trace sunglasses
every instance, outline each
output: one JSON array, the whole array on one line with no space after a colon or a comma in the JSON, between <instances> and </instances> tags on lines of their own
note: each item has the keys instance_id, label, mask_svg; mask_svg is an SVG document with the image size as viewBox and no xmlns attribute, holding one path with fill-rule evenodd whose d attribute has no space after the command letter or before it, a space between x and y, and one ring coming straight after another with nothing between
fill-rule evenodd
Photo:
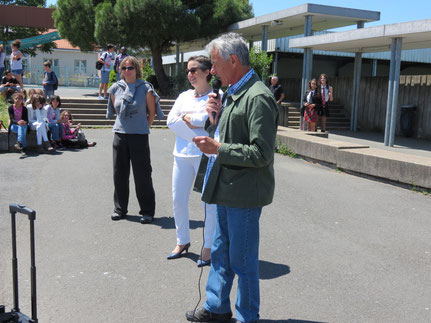
<instances>
[{"instance_id":1,"label":"sunglasses","mask_svg":"<svg viewBox=\"0 0 431 323\"><path fill-rule=\"evenodd\" d=\"M127 70L131 71L135 69L135 67L133 66L124 66L121 68L123 71Z\"/></svg>"},{"instance_id":2,"label":"sunglasses","mask_svg":"<svg viewBox=\"0 0 431 323\"><path fill-rule=\"evenodd\" d=\"M200 68L192 67L194 68L188 69L185 70L186 75L190 73L194 74L198 71L196 70L203 70Z\"/></svg>"}]
</instances>

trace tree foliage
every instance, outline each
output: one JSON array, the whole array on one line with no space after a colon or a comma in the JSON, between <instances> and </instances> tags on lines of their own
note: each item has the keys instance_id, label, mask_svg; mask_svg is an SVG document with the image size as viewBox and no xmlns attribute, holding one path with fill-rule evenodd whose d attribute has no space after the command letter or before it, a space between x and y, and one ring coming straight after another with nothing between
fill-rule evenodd
<instances>
[{"instance_id":1,"label":"tree foliage","mask_svg":"<svg viewBox=\"0 0 431 323\"><path fill-rule=\"evenodd\" d=\"M154 69L162 93L166 94L169 90L169 83L162 66L162 55L176 43L195 39L212 37L223 31L229 24L252 17L252 8L248 0L103 0L58 0L58 8L54 15L55 23L61 35L69 40L73 45L78 46L83 50L91 50L95 44L103 47L108 43L127 46L133 48L145 48L151 51Z\"/></svg>"},{"instance_id":2,"label":"tree foliage","mask_svg":"<svg viewBox=\"0 0 431 323\"><path fill-rule=\"evenodd\" d=\"M18 39L23 39L39 35L42 33L47 31L47 29L41 28L18 27L14 26L4 26L0 25L0 40L3 41L4 46L6 42ZM17 6L26 6L41 7L45 7L47 1L43 0L0 0L0 4L4 5ZM37 49L41 50L43 52L50 52L51 48L55 48L55 44L53 42L49 42L32 48L23 49L21 50L24 54L28 54L34 56ZM19 19L18 17L15 19Z\"/></svg>"},{"instance_id":3,"label":"tree foliage","mask_svg":"<svg viewBox=\"0 0 431 323\"><path fill-rule=\"evenodd\" d=\"M261 49L250 48L249 52L250 54L250 64L258 75L259 77L262 81L266 81L267 77L269 76L270 66L273 60L273 59L272 55L268 55L266 51L260 50Z\"/></svg>"}]
</instances>

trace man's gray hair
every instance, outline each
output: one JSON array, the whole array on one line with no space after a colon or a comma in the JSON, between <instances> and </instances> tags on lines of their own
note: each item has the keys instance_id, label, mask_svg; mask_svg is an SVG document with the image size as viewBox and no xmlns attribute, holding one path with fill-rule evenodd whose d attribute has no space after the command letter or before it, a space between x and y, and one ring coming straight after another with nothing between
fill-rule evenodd
<instances>
[{"instance_id":1,"label":"man's gray hair","mask_svg":"<svg viewBox=\"0 0 431 323\"><path fill-rule=\"evenodd\" d=\"M210 55L214 49L217 49L219 54L225 61L229 59L230 55L236 55L243 66L250 66L250 62L249 51L246 42L243 37L236 33L231 32L231 33L224 34L217 38L211 41L205 48Z\"/></svg>"}]
</instances>

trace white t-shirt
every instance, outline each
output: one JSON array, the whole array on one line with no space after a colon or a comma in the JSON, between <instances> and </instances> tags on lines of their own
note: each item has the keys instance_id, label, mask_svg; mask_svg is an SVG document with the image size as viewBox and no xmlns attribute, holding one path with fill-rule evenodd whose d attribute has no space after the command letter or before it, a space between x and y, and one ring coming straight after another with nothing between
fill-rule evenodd
<instances>
[{"instance_id":1,"label":"white t-shirt","mask_svg":"<svg viewBox=\"0 0 431 323\"><path fill-rule=\"evenodd\" d=\"M111 63L113 56L113 54L108 52L104 52L101 56L101 57L105 62L105 63L102 68L102 70L107 71L111 70L110 69Z\"/></svg>"}]
</instances>

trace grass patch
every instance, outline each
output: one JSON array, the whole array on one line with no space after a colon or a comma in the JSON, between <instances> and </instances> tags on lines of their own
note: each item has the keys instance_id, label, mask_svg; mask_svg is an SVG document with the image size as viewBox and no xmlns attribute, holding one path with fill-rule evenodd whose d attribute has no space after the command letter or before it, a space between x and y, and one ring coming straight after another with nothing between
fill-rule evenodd
<instances>
[{"instance_id":1,"label":"grass patch","mask_svg":"<svg viewBox=\"0 0 431 323\"><path fill-rule=\"evenodd\" d=\"M418 187L417 186L413 181L410 181L411 187L411 191L423 194L423 195L427 196L431 195L431 191L430 189L426 189Z\"/></svg>"},{"instance_id":2,"label":"grass patch","mask_svg":"<svg viewBox=\"0 0 431 323\"><path fill-rule=\"evenodd\" d=\"M297 158L297 156L295 152L291 150L280 142L279 140L276 144L275 148L275 152L283 155L288 156L292 158Z\"/></svg>"},{"instance_id":3,"label":"grass patch","mask_svg":"<svg viewBox=\"0 0 431 323\"><path fill-rule=\"evenodd\" d=\"M8 127L9 123L9 119L8 108L8 103L4 100L3 96L0 96L0 120L2 120L5 126Z\"/></svg>"}]
</instances>

